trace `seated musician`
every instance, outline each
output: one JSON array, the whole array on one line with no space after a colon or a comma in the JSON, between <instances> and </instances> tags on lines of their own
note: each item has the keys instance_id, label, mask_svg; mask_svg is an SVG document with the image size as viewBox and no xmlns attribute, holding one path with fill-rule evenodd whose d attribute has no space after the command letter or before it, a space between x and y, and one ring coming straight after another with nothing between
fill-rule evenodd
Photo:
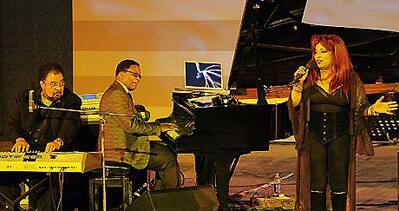
<instances>
[{"instance_id":1,"label":"seated musician","mask_svg":"<svg viewBox=\"0 0 399 211\"><path fill-rule=\"evenodd\" d=\"M71 91L63 86L65 85L62 67L57 63L47 63L39 68L38 78L40 82L40 88L35 89L33 95L29 96L29 91L25 90L18 95L10 115L7 125L7 133L10 140L16 141L11 150L16 153L34 151L50 152L66 148L72 139L77 133L81 125L80 113L38 109L32 110L28 103L33 100L37 106L43 107L80 109L81 101L79 97ZM20 194L19 183L28 181L29 185L33 185L48 176L44 173L6 172L0 173L0 195L5 196L14 201ZM53 203L58 203L59 193L56 174L52 180L52 185L47 184L40 187L31 193L29 199L30 208L44 210L56 210L56 205Z\"/></svg>"},{"instance_id":2,"label":"seated musician","mask_svg":"<svg viewBox=\"0 0 399 211\"><path fill-rule=\"evenodd\" d=\"M160 135L161 132L178 129L174 124L166 123L159 124L154 122L148 123L143 120L139 115L134 105L133 98L129 91L135 90L141 78L141 71L140 64L132 60L123 60L117 65L115 75L115 80L103 95L100 104L100 112L104 112L124 114L128 116L118 116L104 115L105 158L107 162L117 162L130 165L137 169L142 169L146 168L156 171L156 180L151 189L158 190L180 187L180 169L177 159L177 155L170 151L165 145L155 142L149 142L148 135ZM100 133L98 146L101 147L101 131Z\"/></svg>"}]
</instances>

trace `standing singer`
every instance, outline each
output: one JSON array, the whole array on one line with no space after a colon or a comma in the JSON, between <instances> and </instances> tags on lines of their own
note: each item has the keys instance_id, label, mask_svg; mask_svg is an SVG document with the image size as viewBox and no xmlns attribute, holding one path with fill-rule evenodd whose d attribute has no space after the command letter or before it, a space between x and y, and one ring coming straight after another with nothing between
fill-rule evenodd
<instances>
[{"instance_id":1,"label":"standing singer","mask_svg":"<svg viewBox=\"0 0 399 211\"><path fill-rule=\"evenodd\" d=\"M373 147L362 118L364 116L376 115L380 113L392 115L399 105L395 102L382 102L383 96L372 105L368 101L363 84L354 70L343 40L336 35L313 35L310 40L312 55L312 59L318 64L308 70L304 67L299 67L294 76L302 75L298 83L293 87L288 101L289 113L296 141L297 159L297 181L296 191L297 197L296 210L318 210L323 211L327 210L326 201L326 193L327 183L330 187L332 207L334 211L355 210L355 173L355 165L356 153L369 156L374 155Z\"/></svg>"}]
</instances>

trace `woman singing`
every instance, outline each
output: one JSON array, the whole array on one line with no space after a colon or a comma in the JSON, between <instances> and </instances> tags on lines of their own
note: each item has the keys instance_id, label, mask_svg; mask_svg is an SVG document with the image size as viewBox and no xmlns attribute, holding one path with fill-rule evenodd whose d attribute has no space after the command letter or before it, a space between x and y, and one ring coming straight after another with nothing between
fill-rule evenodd
<instances>
[{"instance_id":1,"label":"woman singing","mask_svg":"<svg viewBox=\"0 0 399 211\"><path fill-rule=\"evenodd\" d=\"M330 187L332 207L334 211L349 210L355 210L355 153L369 156L374 155L372 144L362 120L362 116L376 115L380 113L390 114L398 108L397 102L382 102L383 96L372 105L368 101L363 84L354 70L345 45L342 39L336 35L312 35L311 40L312 59L316 63L309 72L303 67L299 67L294 75L303 74L299 81L292 89L288 104L291 122L293 127L296 142L297 158L297 184L296 191L297 195L296 210L319 210L326 211L326 195L327 183Z\"/></svg>"}]
</instances>

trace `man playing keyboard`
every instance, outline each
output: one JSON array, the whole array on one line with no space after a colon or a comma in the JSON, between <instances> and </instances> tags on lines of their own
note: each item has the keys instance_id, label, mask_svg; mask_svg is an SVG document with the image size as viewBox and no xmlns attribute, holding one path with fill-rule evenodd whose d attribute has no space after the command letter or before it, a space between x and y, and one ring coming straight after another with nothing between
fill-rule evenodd
<instances>
[{"instance_id":1,"label":"man playing keyboard","mask_svg":"<svg viewBox=\"0 0 399 211\"><path fill-rule=\"evenodd\" d=\"M25 90L18 95L15 104L10 112L9 119L7 126L7 132L9 139L15 141L11 151L16 152L40 151L45 152L59 151L66 148L73 138L79 131L81 124L80 114L75 112L69 112L41 109L33 109L36 107L46 107L76 109L80 109L81 105L81 101L79 97L71 91L65 87L62 67L57 63L47 63L39 68L38 78L40 82L40 86L34 90ZM15 200L20 194L19 184L22 182L28 182L31 186L46 177L45 173L7 172L0 173L0 200L5 197L11 200ZM59 196L58 184L56 183L57 179L53 178L50 191L48 183L40 187L31 193L29 199L30 210L56 210ZM0 201L0 210L4 210L4 204Z\"/></svg>"}]
</instances>

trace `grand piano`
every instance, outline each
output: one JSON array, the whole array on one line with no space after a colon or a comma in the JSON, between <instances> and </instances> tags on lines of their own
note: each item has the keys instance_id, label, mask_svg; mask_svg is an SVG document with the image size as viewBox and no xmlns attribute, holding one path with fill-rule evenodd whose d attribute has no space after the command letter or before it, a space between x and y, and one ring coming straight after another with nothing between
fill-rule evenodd
<instances>
[{"instance_id":1,"label":"grand piano","mask_svg":"<svg viewBox=\"0 0 399 211\"><path fill-rule=\"evenodd\" d=\"M345 41L355 69L364 83L371 102L375 101L379 95L390 92L399 93L399 34L395 32L310 25L301 22L304 11L306 0L247 0L245 6L228 84L228 88L235 99L243 101L254 99L255 105L251 106L235 103L220 106L208 105L202 107L194 105L188 101L196 95L191 92L173 92L174 108L169 118L159 120L175 122L180 128L180 134L164 134L160 137L178 153L183 152L189 152L204 156L210 159L204 161L200 155L196 158L196 164L203 164L206 170L204 177L203 172L197 169L197 178L201 182L212 183L213 175L209 173L209 167L215 166L217 174L226 175L226 168L232 170L222 182L216 178L219 199L223 209L227 204L228 184L232 172L237 163L231 164L233 160L237 161L240 155L255 150L268 150L269 141L291 135L291 130L286 110L286 102L289 92L288 84L292 79L293 73L300 65L304 65L311 57L311 51L309 47L309 40L312 34L337 34ZM216 164L221 158L222 164Z\"/></svg>"}]
</instances>

